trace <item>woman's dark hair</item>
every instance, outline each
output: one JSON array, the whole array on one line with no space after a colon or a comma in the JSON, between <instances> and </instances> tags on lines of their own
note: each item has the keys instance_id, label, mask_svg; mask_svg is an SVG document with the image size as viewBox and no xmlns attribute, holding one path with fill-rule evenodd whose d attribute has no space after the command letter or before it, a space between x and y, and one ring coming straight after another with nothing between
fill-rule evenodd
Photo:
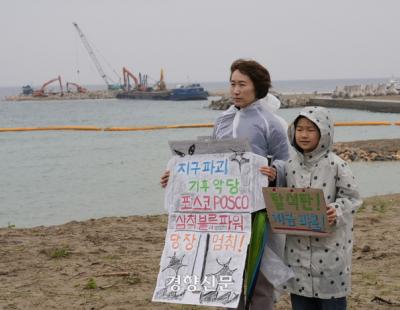
<instances>
[{"instance_id":1,"label":"woman's dark hair","mask_svg":"<svg viewBox=\"0 0 400 310\"><path fill-rule=\"evenodd\" d=\"M252 60L238 59L232 63L231 68L231 73L230 80L234 71L239 70L243 74L247 75L251 80L253 82L257 99L260 99L266 96L271 86L271 80L270 75L267 69L256 61Z\"/></svg>"}]
</instances>

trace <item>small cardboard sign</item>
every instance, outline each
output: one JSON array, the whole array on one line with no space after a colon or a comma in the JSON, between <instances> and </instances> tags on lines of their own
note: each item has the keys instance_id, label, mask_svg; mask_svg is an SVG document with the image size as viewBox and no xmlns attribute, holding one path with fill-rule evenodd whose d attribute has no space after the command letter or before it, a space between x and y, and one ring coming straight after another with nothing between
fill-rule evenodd
<instances>
[{"instance_id":1,"label":"small cardboard sign","mask_svg":"<svg viewBox=\"0 0 400 310\"><path fill-rule=\"evenodd\" d=\"M273 232L293 235L314 236L328 236L330 232L328 224L326 209L326 205L323 193L321 189L313 189L269 187L263 187L263 193L269 219Z\"/></svg>"}]
</instances>

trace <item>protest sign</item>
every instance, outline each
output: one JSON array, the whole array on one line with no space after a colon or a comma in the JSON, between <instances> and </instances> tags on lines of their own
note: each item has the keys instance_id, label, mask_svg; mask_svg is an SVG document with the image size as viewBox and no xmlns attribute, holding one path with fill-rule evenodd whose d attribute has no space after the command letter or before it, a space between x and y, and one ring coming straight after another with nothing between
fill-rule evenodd
<instances>
[{"instance_id":1,"label":"protest sign","mask_svg":"<svg viewBox=\"0 0 400 310\"><path fill-rule=\"evenodd\" d=\"M273 232L295 235L320 236L325 236L329 235L329 231L326 210L326 205L323 193L321 189L280 188L278 187L268 188L264 187L263 191L269 219Z\"/></svg>"},{"instance_id":2,"label":"protest sign","mask_svg":"<svg viewBox=\"0 0 400 310\"><path fill-rule=\"evenodd\" d=\"M261 188L268 185L267 178L259 173L259 166L267 164L267 160L260 156L244 151L244 145L237 142L197 141L182 141L170 144L175 155L167 165L171 173L165 196L165 206L169 213L168 226L157 282L153 297L153 301L200 305L219 306L236 308L240 299L247 248L251 233L251 212L265 208Z\"/></svg>"}]
</instances>

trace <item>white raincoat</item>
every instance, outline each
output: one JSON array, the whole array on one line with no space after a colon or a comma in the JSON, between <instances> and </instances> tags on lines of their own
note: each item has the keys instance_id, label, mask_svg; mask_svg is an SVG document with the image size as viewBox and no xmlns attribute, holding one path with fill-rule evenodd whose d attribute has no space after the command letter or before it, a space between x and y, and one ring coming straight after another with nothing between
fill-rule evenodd
<instances>
[{"instance_id":1,"label":"white raincoat","mask_svg":"<svg viewBox=\"0 0 400 310\"><path fill-rule=\"evenodd\" d=\"M257 154L264 157L268 155L273 157L273 165L277 167L278 172L277 183L284 181L283 169L284 163L289 158L286 130L285 121L274 113L277 109L276 104L277 98L270 94L264 98L256 101L245 108L239 109L233 105L219 116L215 123L213 135L213 139L247 138L249 142L253 153Z\"/></svg>"},{"instance_id":2,"label":"white raincoat","mask_svg":"<svg viewBox=\"0 0 400 310\"><path fill-rule=\"evenodd\" d=\"M326 299L343 297L349 294L351 289L351 262L353 243L353 219L355 212L362 202L359 197L356 184L352 173L347 163L332 152L331 148L333 143L333 122L327 109L319 107L305 107L298 116L304 116L316 124L320 131L321 136L318 146L310 153L304 154L297 149L294 141L295 129L294 122L289 126L288 133L290 143L296 148L295 152L285 166L285 171L287 187L300 188L318 188L323 190L327 205L336 208L337 221L330 236L326 237L311 237L287 235L285 250L285 260L289 267L294 271L295 275L283 288L296 295Z\"/></svg>"},{"instance_id":3,"label":"white raincoat","mask_svg":"<svg viewBox=\"0 0 400 310\"><path fill-rule=\"evenodd\" d=\"M213 138L217 139L240 138L244 138L248 140L251 146L252 152L265 157L268 155L273 157L272 164L276 167L278 172L277 179L277 187L285 183L284 170L285 161L289 158L289 149L286 131L287 131L287 123L274 113L280 106L279 100L272 95L268 94L265 98L256 101L245 108L239 109L233 105L219 117L217 119L214 128ZM285 267L283 260L285 235L272 233L269 223L267 223L268 236L264 253L261 264L261 271L268 279L271 284L276 287L285 282L292 276L291 270ZM268 295L267 287L260 289L265 291ZM254 309L258 309L256 305Z\"/></svg>"}]
</instances>

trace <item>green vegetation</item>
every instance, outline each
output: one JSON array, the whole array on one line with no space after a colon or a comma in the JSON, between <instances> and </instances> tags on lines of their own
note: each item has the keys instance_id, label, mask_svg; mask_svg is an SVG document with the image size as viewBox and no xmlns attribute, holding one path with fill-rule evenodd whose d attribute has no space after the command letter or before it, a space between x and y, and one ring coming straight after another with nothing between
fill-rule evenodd
<instances>
[{"instance_id":1,"label":"green vegetation","mask_svg":"<svg viewBox=\"0 0 400 310\"><path fill-rule=\"evenodd\" d=\"M358 211L360 213L365 211L366 210L371 210L382 214L386 212L390 207L395 206L400 204L400 199L393 197L394 198L383 197L377 196L379 197L374 197L366 198L361 206Z\"/></svg>"},{"instance_id":2,"label":"green vegetation","mask_svg":"<svg viewBox=\"0 0 400 310\"><path fill-rule=\"evenodd\" d=\"M54 259L63 258L69 256L71 254L68 248L55 248L54 250L50 251L50 255L49 256Z\"/></svg>"},{"instance_id":3,"label":"green vegetation","mask_svg":"<svg viewBox=\"0 0 400 310\"><path fill-rule=\"evenodd\" d=\"M372 206L372 210L376 211L380 213L383 213L387 210L385 210L387 206L387 203L383 202L381 204L375 205Z\"/></svg>"},{"instance_id":4,"label":"green vegetation","mask_svg":"<svg viewBox=\"0 0 400 310\"><path fill-rule=\"evenodd\" d=\"M366 207L366 203L364 202L361 207L357 210L357 213L361 213L361 212L365 211Z\"/></svg>"},{"instance_id":5,"label":"green vegetation","mask_svg":"<svg viewBox=\"0 0 400 310\"><path fill-rule=\"evenodd\" d=\"M140 277L135 275L129 275L131 276L127 277L127 282L132 285L140 283L141 281Z\"/></svg>"},{"instance_id":6,"label":"green vegetation","mask_svg":"<svg viewBox=\"0 0 400 310\"><path fill-rule=\"evenodd\" d=\"M96 282L94 278L90 278L85 286L86 289L96 289L98 287Z\"/></svg>"}]
</instances>

